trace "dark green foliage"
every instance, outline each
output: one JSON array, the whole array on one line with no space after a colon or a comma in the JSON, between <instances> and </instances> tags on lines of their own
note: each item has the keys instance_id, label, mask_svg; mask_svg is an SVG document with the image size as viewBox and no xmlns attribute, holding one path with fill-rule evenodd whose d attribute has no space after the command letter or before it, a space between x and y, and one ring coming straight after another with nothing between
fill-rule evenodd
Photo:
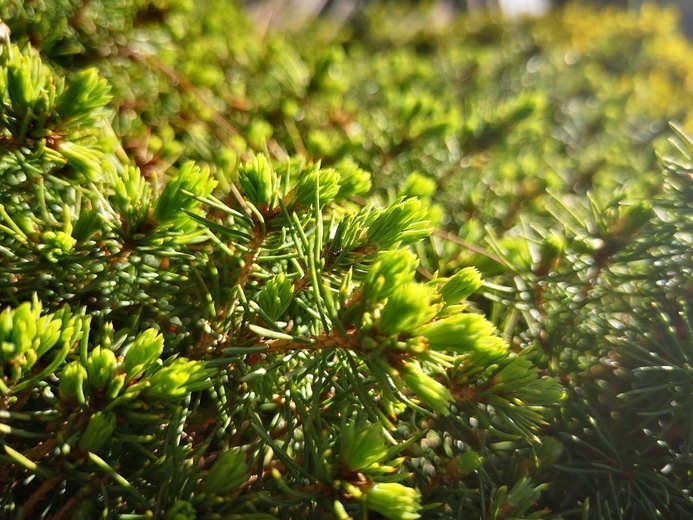
<instances>
[{"instance_id":1,"label":"dark green foliage","mask_svg":"<svg viewBox=\"0 0 693 520\"><path fill-rule=\"evenodd\" d=\"M483 14L442 22L425 6L416 12L376 1L339 27L321 19L297 33L261 33L228 1L9 1L1 6L0 155L0 512L7 518L476 518L685 518L693 513L693 417L691 281L693 141L688 137L692 48L674 29L673 13L645 6L642 13L568 6L539 20L501 21Z\"/></svg>"}]
</instances>

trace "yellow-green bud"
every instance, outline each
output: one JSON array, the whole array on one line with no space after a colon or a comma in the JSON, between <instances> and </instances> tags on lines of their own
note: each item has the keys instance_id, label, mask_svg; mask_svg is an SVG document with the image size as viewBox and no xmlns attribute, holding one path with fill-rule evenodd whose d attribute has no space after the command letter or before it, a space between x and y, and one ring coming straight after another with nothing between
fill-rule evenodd
<instances>
[{"instance_id":1,"label":"yellow-green bud","mask_svg":"<svg viewBox=\"0 0 693 520\"><path fill-rule=\"evenodd\" d=\"M377 462L383 459L387 454L382 428L381 424L374 424L369 427L358 427L351 422L344 433L345 439L344 445L340 454L341 462L354 471L360 471Z\"/></svg>"},{"instance_id":2,"label":"yellow-green bud","mask_svg":"<svg viewBox=\"0 0 693 520\"><path fill-rule=\"evenodd\" d=\"M461 301L467 298L479 288L482 284L481 276L475 267L468 267L463 269L451 277L442 287L441 292L443 298L448 305L452 305Z\"/></svg>"},{"instance_id":3,"label":"yellow-green bud","mask_svg":"<svg viewBox=\"0 0 693 520\"><path fill-rule=\"evenodd\" d=\"M56 313L56 318L58 317L62 320L60 342L68 341L78 341L82 336L85 325L88 321L88 319L74 317L69 314L69 309L66 305Z\"/></svg>"},{"instance_id":4,"label":"yellow-green bud","mask_svg":"<svg viewBox=\"0 0 693 520\"><path fill-rule=\"evenodd\" d=\"M9 336L9 352L2 354L6 359L23 354L32 347L37 330L37 323L38 315L33 311L30 302L25 302L15 309L12 314L12 330ZM5 351L5 344L3 344L3 351Z\"/></svg>"},{"instance_id":5,"label":"yellow-green bud","mask_svg":"<svg viewBox=\"0 0 693 520\"><path fill-rule=\"evenodd\" d=\"M126 374L120 374L117 376L112 378L108 386L106 393L106 397L109 401L115 399L119 394L125 384Z\"/></svg>"},{"instance_id":6,"label":"yellow-green bud","mask_svg":"<svg viewBox=\"0 0 693 520\"><path fill-rule=\"evenodd\" d=\"M163 351L164 340L162 335L157 333L154 329L148 329L138 335L134 342L127 351L124 361L124 368L128 381L139 376L153 364L159 357Z\"/></svg>"},{"instance_id":7,"label":"yellow-green bud","mask_svg":"<svg viewBox=\"0 0 693 520\"><path fill-rule=\"evenodd\" d=\"M408 332L415 328L425 321L426 316L430 308L430 289L423 285L415 282L411 282L403 286L398 287L382 309L378 325L380 329L388 334L396 334L404 332Z\"/></svg>"},{"instance_id":8,"label":"yellow-green bud","mask_svg":"<svg viewBox=\"0 0 693 520\"><path fill-rule=\"evenodd\" d=\"M81 174L87 179L92 181L97 180L100 175L101 171L100 157L101 153L94 149L68 141L60 141L55 149L64 157L68 166L72 168L77 172Z\"/></svg>"},{"instance_id":9,"label":"yellow-green bud","mask_svg":"<svg viewBox=\"0 0 693 520\"><path fill-rule=\"evenodd\" d=\"M431 377L423 373L419 365L408 363L399 367L402 374L402 379L409 389L421 399L427 406L443 415L448 415L450 411L449 406L454 400L453 396L447 388Z\"/></svg>"},{"instance_id":10,"label":"yellow-green bud","mask_svg":"<svg viewBox=\"0 0 693 520\"><path fill-rule=\"evenodd\" d=\"M266 157L261 154L248 161L240 165L238 172L238 185L241 192L251 203L257 207L267 209L272 206L276 193L278 185L278 180L277 176Z\"/></svg>"},{"instance_id":11,"label":"yellow-green bud","mask_svg":"<svg viewBox=\"0 0 693 520\"><path fill-rule=\"evenodd\" d=\"M110 441L116 426L116 418L115 413L99 411L91 416L86 428L82 434L79 443L79 447L83 450L97 453L104 449Z\"/></svg>"},{"instance_id":12,"label":"yellow-green bud","mask_svg":"<svg viewBox=\"0 0 693 520\"><path fill-rule=\"evenodd\" d=\"M427 324L413 332L426 338L431 349L442 351L466 352L470 351L485 352L493 355L501 353L505 350L503 342L498 338L494 325L479 314L463 313Z\"/></svg>"},{"instance_id":13,"label":"yellow-green bud","mask_svg":"<svg viewBox=\"0 0 693 520\"><path fill-rule=\"evenodd\" d=\"M87 360L86 368L91 386L99 391L103 390L111 382L116 366L116 355L110 350L97 346L90 354Z\"/></svg>"},{"instance_id":14,"label":"yellow-green bud","mask_svg":"<svg viewBox=\"0 0 693 520\"><path fill-rule=\"evenodd\" d=\"M426 200L430 199L434 194L436 190L436 183L434 179L426 176L418 172L412 172L407 178L405 183L401 188L399 192L402 195L409 197L420 197Z\"/></svg>"},{"instance_id":15,"label":"yellow-green bud","mask_svg":"<svg viewBox=\"0 0 693 520\"><path fill-rule=\"evenodd\" d=\"M39 355L43 354L57 343L61 336L62 320L58 319L55 319L54 315L47 315L40 318L37 323L37 333L40 339L39 344L37 348Z\"/></svg>"},{"instance_id":16,"label":"yellow-green bud","mask_svg":"<svg viewBox=\"0 0 693 520\"><path fill-rule=\"evenodd\" d=\"M386 518L392 520L414 520L420 518L421 498L419 493L414 489L399 483L377 483L367 491L365 495L365 504L368 509L381 514Z\"/></svg>"},{"instance_id":17,"label":"yellow-green bud","mask_svg":"<svg viewBox=\"0 0 693 520\"><path fill-rule=\"evenodd\" d=\"M427 208L416 198L399 199L386 209L380 212L370 224L367 231L367 238L369 242L379 245L381 249L387 249L399 242L406 244L413 243L430 234L429 223L427 219Z\"/></svg>"},{"instance_id":18,"label":"yellow-green bud","mask_svg":"<svg viewBox=\"0 0 693 520\"><path fill-rule=\"evenodd\" d=\"M92 68L80 70L72 79L68 87L62 92L57 101L56 109L60 116L64 121L77 119L83 117L88 117L93 113L95 109L106 105L111 98L110 93L110 88L107 82L99 77L98 69Z\"/></svg>"},{"instance_id":19,"label":"yellow-green bud","mask_svg":"<svg viewBox=\"0 0 693 520\"><path fill-rule=\"evenodd\" d=\"M190 361L185 358L177 358L169 365L163 367L154 373L149 380L150 386L143 392L146 397L156 400L176 400L184 397L191 392L208 388L211 384L210 376L214 374L214 369L206 369L203 363L198 361Z\"/></svg>"},{"instance_id":20,"label":"yellow-green bud","mask_svg":"<svg viewBox=\"0 0 693 520\"><path fill-rule=\"evenodd\" d=\"M27 51L17 56L7 65L6 72L7 79L5 84L12 107L16 114L27 114L42 96L44 89L46 74L46 70L42 65L40 57L37 51L30 48ZM19 49L14 48L12 52L19 52Z\"/></svg>"},{"instance_id":21,"label":"yellow-green bud","mask_svg":"<svg viewBox=\"0 0 693 520\"><path fill-rule=\"evenodd\" d=\"M339 175L334 169L327 169L321 170L318 163L306 171L304 171L298 181L295 191L295 203L304 206L309 206L315 203L316 199L316 190L320 203L321 207L335 198L339 190Z\"/></svg>"},{"instance_id":22,"label":"yellow-green bud","mask_svg":"<svg viewBox=\"0 0 693 520\"><path fill-rule=\"evenodd\" d=\"M82 402L84 394L83 389L83 384L87 376L87 370L81 365L79 361L72 361L64 366L59 376L59 391L62 400L69 401L76 398Z\"/></svg>"},{"instance_id":23,"label":"yellow-green bud","mask_svg":"<svg viewBox=\"0 0 693 520\"><path fill-rule=\"evenodd\" d=\"M41 236L41 244L39 245L39 249L51 263L57 263L60 259L62 257L70 253L73 249L77 241L70 235L63 231L46 231Z\"/></svg>"},{"instance_id":24,"label":"yellow-green bud","mask_svg":"<svg viewBox=\"0 0 693 520\"><path fill-rule=\"evenodd\" d=\"M248 468L246 456L236 450L228 450L221 455L215 462L202 482L201 486L203 491L207 493L222 496L229 494L238 489L245 481L247 477L246 473Z\"/></svg>"},{"instance_id":25,"label":"yellow-green bud","mask_svg":"<svg viewBox=\"0 0 693 520\"><path fill-rule=\"evenodd\" d=\"M339 161L334 167L340 176L339 183L340 186L337 198L342 199L347 199L355 195L364 194L370 190L371 186L371 174L358 166L356 162L351 159L346 158Z\"/></svg>"},{"instance_id":26,"label":"yellow-green bud","mask_svg":"<svg viewBox=\"0 0 693 520\"><path fill-rule=\"evenodd\" d=\"M196 197L205 197L209 195L216 185L216 181L210 177L209 168L201 168L193 162L189 161L184 163L169 181L165 185L155 204L151 216L160 229L171 229L184 235L192 235L180 237L182 241L192 240L197 225L185 211L196 213L200 203Z\"/></svg>"},{"instance_id":27,"label":"yellow-green bud","mask_svg":"<svg viewBox=\"0 0 693 520\"><path fill-rule=\"evenodd\" d=\"M260 307L270 319L275 320L279 319L287 309L291 302L293 295L293 286L282 272L266 284L258 296L257 302Z\"/></svg>"},{"instance_id":28,"label":"yellow-green bud","mask_svg":"<svg viewBox=\"0 0 693 520\"><path fill-rule=\"evenodd\" d=\"M32 302L26 302L20 305L14 310L9 307L0 312L0 374L4 373L11 381L17 381L25 373L34 366L37 360L60 340L65 340L63 336L72 337L75 330L74 320L65 306L54 314L50 314L40 317L42 306L35 296Z\"/></svg>"},{"instance_id":29,"label":"yellow-green bud","mask_svg":"<svg viewBox=\"0 0 693 520\"><path fill-rule=\"evenodd\" d=\"M409 282L413 279L418 262L416 255L409 251L402 249L397 249L382 253L370 268L362 286L365 298L373 298L379 301L384 299L393 294L398 287Z\"/></svg>"},{"instance_id":30,"label":"yellow-green bud","mask_svg":"<svg viewBox=\"0 0 693 520\"><path fill-rule=\"evenodd\" d=\"M12 332L13 326L13 316L12 311L10 307L6 307L0 314L0 342L10 341L10 337ZM0 351L3 355L3 359L5 359L5 347L3 347L2 351ZM8 349L7 354L12 354Z\"/></svg>"}]
</instances>

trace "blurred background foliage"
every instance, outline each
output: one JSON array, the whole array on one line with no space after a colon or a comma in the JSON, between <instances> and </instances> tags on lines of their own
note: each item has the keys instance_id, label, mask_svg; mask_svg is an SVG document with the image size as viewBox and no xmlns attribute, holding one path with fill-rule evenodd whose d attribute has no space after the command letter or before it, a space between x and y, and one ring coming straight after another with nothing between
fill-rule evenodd
<instances>
[{"instance_id":1,"label":"blurred background foliage","mask_svg":"<svg viewBox=\"0 0 693 520\"><path fill-rule=\"evenodd\" d=\"M21 198L25 235L40 234L42 255L33 256L32 244L5 246L27 262L6 263L0 283L3 305L19 305L37 291L46 308L83 307L98 321L104 345L155 344L143 331L154 327L165 336L167 353L192 353L208 335L236 332L232 308L252 308L233 293L235 281L248 276L243 260L206 251L194 238L215 223L238 223L224 238L252 242L234 191L247 160L262 153L279 165L295 155L352 180L335 214L357 213L362 206L388 207L406 197L417 197L427 209L434 231L421 241L409 241L418 258L417 280L422 283L477 268L484 283L466 305L485 314L508 343L513 356L493 360L484 354L448 369L458 416L405 415L390 429L406 442L408 484L421 492L422 516L434 518L685 518L693 513L693 402L691 284L692 193L693 53L675 8L646 2L568 3L535 18L503 18L495 10L473 9L459 13L444 3L363 2L347 16L270 20L265 14L250 20L242 6L227 0L29 1L7 0L0 11L16 45L33 47L57 75L88 85L108 111L109 126L91 114L61 132L83 148L55 147L62 155L20 157L2 171L21 187L39 173L16 173L18 165L66 164L67 180L52 181L62 206L35 193ZM165 491L151 491L160 474L147 468L128 512L150 509L173 518L194 518L201 510L231 514L321 515L324 500L305 482L321 477L320 454L332 446L327 439L348 430L330 415L341 405L357 405L347 391L328 397L333 381L342 381L351 357L275 358L261 369L278 373L262 380L256 360L232 351L238 372L221 376L211 391L207 366L194 366L184 407L172 408L174 427L186 432L186 415L200 409L191 428L196 464L204 468L201 445L240 469L232 482L239 487L249 472L232 447L254 445L247 457L257 466L268 453L313 453L302 461L285 455L274 476L257 471L270 493L248 484L235 502L193 501L192 477L172 476L179 452L174 429L166 429L164 474L171 480ZM81 194L68 183L96 182L88 175L94 160L115 178L132 179L117 194L112 205L120 223L82 249L67 237L91 237L108 220L88 211L71 219L65 205L80 207ZM300 418L321 432L304 451L302 434L281 430L295 424L291 409L309 410L318 388L329 401L320 414ZM401 365L404 380L430 409L442 411L448 400L430 376L409 375ZM282 314L282 281L268 295L260 278L247 287L252 303L267 301L265 327ZM197 199L173 199L198 218L169 215L162 188L173 178ZM136 443L157 435L155 427L142 425L119 436L120 457L139 453ZM79 448L97 454L101 449L83 417L73 430L91 433ZM274 231L275 257L288 253L282 223ZM310 384L290 391L292 379L306 362ZM220 402L223 427L216 426L204 400ZM55 217L30 224L35 204L48 208ZM130 170L103 166L114 157L139 169L143 180ZM110 87L108 95L84 69L94 66ZM349 251L353 265L370 254L360 244ZM93 422L112 432L111 408ZM374 514L388 514L380 504L382 486L372 496ZM79 392L61 381L63 400L78 399ZM1 194L4 205L17 205L17 188ZM54 121L68 121L67 105L57 103ZM347 455L352 471L367 466L356 453ZM305 318L304 330L320 333L319 319ZM235 401L222 393L232 388L252 396ZM336 12L339 2L324 3L313 11ZM216 195L216 212L197 209ZM225 312L223 330L208 327ZM565 396L560 402L555 387L546 381L561 383ZM187 160L204 167L199 180ZM279 444L265 432L288 436ZM376 362L365 371L377 380ZM379 461L400 455L391 449Z\"/></svg>"}]
</instances>

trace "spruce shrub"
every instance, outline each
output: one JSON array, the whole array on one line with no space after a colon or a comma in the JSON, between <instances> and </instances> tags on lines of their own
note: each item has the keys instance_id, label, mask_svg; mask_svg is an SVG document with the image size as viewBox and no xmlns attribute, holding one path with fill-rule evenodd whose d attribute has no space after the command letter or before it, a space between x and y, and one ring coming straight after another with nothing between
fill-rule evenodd
<instances>
[{"instance_id":1,"label":"spruce shrub","mask_svg":"<svg viewBox=\"0 0 693 520\"><path fill-rule=\"evenodd\" d=\"M262 32L229 0L7 1L0 10L0 509L6 518L225 518L686 518L693 513L692 269L693 139L689 138L693 52L676 29L676 13L645 4L640 13L571 5L538 19L505 20L479 13L441 22L435 9L374 2L340 25L322 19L298 30Z\"/></svg>"}]
</instances>

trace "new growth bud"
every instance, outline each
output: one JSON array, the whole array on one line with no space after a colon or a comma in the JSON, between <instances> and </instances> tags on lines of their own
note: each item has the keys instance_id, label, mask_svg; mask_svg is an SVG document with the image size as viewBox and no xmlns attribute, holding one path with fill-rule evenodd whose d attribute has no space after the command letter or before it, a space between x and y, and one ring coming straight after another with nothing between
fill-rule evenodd
<instances>
[{"instance_id":1,"label":"new growth bud","mask_svg":"<svg viewBox=\"0 0 693 520\"><path fill-rule=\"evenodd\" d=\"M266 284L259 294L257 300L259 306L269 318L276 321L284 314L292 301L293 293L293 286L288 278L286 278L282 272Z\"/></svg>"},{"instance_id":2,"label":"new growth bud","mask_svg":"<svg viewBox=\"0 0 693 520\"><path fill-rule=\"evenodd\" d=\"M50 262L55 263L59 262L61 258L71 253L77 241L69 234L63 231L46 231L41 236L41 243L38 248Z\"/></svg>"},{"instance_id":3,"label":"new growth bud","mask_svg":"<svg viewBox=\"0 0 693 520\"><path fill-rule=\"evenodd\" d=\"M148 369L161 355L163 351L164 341L163 336L159 334L153 329L148 329L138 335L134 342L127 351L124 362L124 370L129 381L138 377Z\"/></svg>"},{"instance_id":4,"label":"new growth bud","mask_svg":"<svg viewBox=\"0 0 693 520\"><path fill-rule=\"evenodd\" d=\"M368 509L381 514L386 518L392 520L414 520L420 518L421 499L420 494L414 489L395 482L391 483L377 483L366 492L365 497L365 504Z\"/></svg>"},{"instance_id":5,"label":"new growth bud","mask_svg":"<svg viewBox=\"0 0 693 520\"><path fill-rule=\"evenodd\" d=\"M203 363L198 361L190 361L184 358L177 358L169 365L163 367L154 373L149 380L150 386L142 393L148 398L154 400L175 400L183 398L192 392L205 389L211 386L210 377L216 372L212 369L205 369Z\"/></svg>"},{"instance_id":6,"label":"new growth bud","mask_svg":"<svg viewBox=\"0 0 693 520\"><path fill-rule=\"evenodd\" d=\"M83 433L78 446L83 450L97 453L103 450L110 441L116 426L116 417L114 413L110 412L99 411L91 416L86 428Z\"/></svg>"},{"instance_id":7,"label":"new growth bud","mask_svg":"<svg viewBox=\"0 0 693 520\"><path fill-rule=\"evenodd\" d=\"M404 285L398 286L381 311L378 325L381 330L388 334L396 334L409 332L424 322L431 307L431 290L426 286L415 282L411 282Z\"/></svg>"},{"instance_id":8,"label":"new growth bud","mask_svg":"<svg viewBox=\"0 0 693 520\"><path fill-rule=\"evenodd\" d=\"M84 392L83 385L88 376L86 370L79 361L72 361L64 366L60 374L59 386L60 396L63 401L71 401L75 399L80 403L84 403Z\"/></svg>"},{"instance_id":9,"label":"new growth bud","mask_svg":"<svg viewBox=\"0 0 693 520\"><path fill-rule=\"evenodd\" d=\"M339 190L339 184L340 176L334 169L325 169L321 170L319 164L315 164L310 168L302 173L295 188L295 203L304 206L314 205L318 199L320 207L325 205L336 197Z\"/></svg>"},{"instance_id":10,"label":"new growth bud","mask_svg":"<svg viewBox=\"0 0 693 520\"><path fill-rule=\"evenodd\" d=\"M408 198L400 199L386 209L378 213L375 219L368 227L367 236L369 242L376 244L382 249L389 249L398 243L405 244L411 244L430 234L429 223L426 219L427 215L427 210L417 198Z\"/></svg>"},{"instance_id":11,"label":"new growth bud","mask_svg":"<svg viewBox=\"0 0 693 520\"><path fill-rule=\"evenodd\" d=\"M87 360L86 368L89 380L92 387L99 391L103 390L106 386L110 384L115 370L117 361L114 353L110 350L101 348L97 346L91 353Z\"/></svg>"},{"instance_id":12,"label":"new growth bud","mask_svg":"<svg viewBox=\"0 0 693 520\"><path fill-rule=\"evenodd\" d=\"M339 175L339 191L337 195L337 199L347 199L355 195L361 195L367 193L371 187L371 174L360 168L356 162L348 158L346 158L339 161L334 167Z\"/></svg>"},{"instance_id":13,"label":"new growth bud","mask_svg":"<svg viewBox=\"0 0 693 520\"><path fill-rule=\"evenodd\" d=\"M0 379L10 382L20 381L21 377L33 368L37 360L58 343L61 348L61 353L52 358L49 363L56 367L61 364L67 354L66 344L76 340L81 330L81 320L76 320L69 312L69 308L65 306L55 313L41 316L42 306L35 297L32 302L23 303L13 310L9 306L0 313Z\"/></svg>"},{"instance_id":14,"label":"new growth bud","mask_svg":"<svg viewBox=\"0 0 693 520\"><path fill-rule=\"evenodd\" d=\"M468 267L463 269L448 279L441 289L441 293L447 305L451 305L455 304L467 298L482 286L482 282L481 277L477 269L473 267Z\"/></svg>"},{"instance_id":15,"label":"new growth bud","mask_svg":"<svg viewBox=\"0 0 693 520\"><path fill-rule=\"evenodd\" d=\"M99 150L70 141L60 141L54 149L63 157L64 163L89 181L97 181L101 173L101 166L100 161L102 153Z\"/></svg>"},{"instance_id":16,"label":"new growth bud","mask_svg":"<svg viewBox=\"0 0 693 520\"><path fill-rule=\"evenodd\" d=\"M0 315L0 354L3 361L10 361L25 354L32 346L36 334L38 313L35 313L30 303L26 302L17 307L13 312L8 306Z\"/></svg>"},{"instance_id":17,"label":"new growth bud","mask_svg":"<svg viewBox=\"0 0 693 520\"><path fill-rule=\"evenodd\" d=\"M447 388L437 381L424 373L418 364L410 363L406 363L399 367L403 381L410 390L416 395L429 407L433 410L443 415L447 415L450 413L449 406L454 400L453 396Z\"/></svg>"},{"instance_id":18,"label":"new growth bud","mask_svg":"<svg viewBox=\"0 0 693 520\"><path fill-rule=\"evenodd\" d=\"M463 313L427 324L417 329L415 333L425 337L431 349L447 352L484 352L490 355L497 355L503 353L506 349L505 344L497 335L494 325L481 315L469 313Z\"/></svg>"},{"instance_id":19,"label":"new growth bud","mask_svg":"<svg viewBox=\"0 0 693 520\"><path fill-rule=\"evenodd\" d=\"M245 455L236 450L227 450L214 463L201 484L201 489L206 493L221 496L227 495L237 490L243 483L246 480L248 467Z\"/></svg>"},{"instance_id":20,"label":"new growth bud","mask_svg":"<svg viewBox=\"0 0 693 520\"><path fill-rule=\"evenodd\" d=\"M244 196L255 206L259 208L264 208L267 210L273 206L275 200L278 184L278 179L268 160L264 155L260 154L240 166L238 170L238 181L239 189Z\"/></svg>"},{"instance_id":21,"label":"new growth bud","mask_svg":"<svg viewBox=\"0 0 693 520\"><path fill-rule=\"evenodd\" d=\"M361 471L375 463L381 461L387 454L382 428L381 424L373 424L369 426L356 427L355 423L351 423L347 427L344 433L344 438L343 447L340 454L341 462L354 471Z\"/></svg>"},{"instance_id":22,"label":"new growth bud","mask_svg":"<svg viewBox=\"0 0 693 520\"><path fill-rule=\"evenodd\" d=\"M409 283L413 278L418 261L417 257L412 253L404 249L396 249L381 254L373 265L369 269L367 276L362 285L365 298L380 301L392 295L399 286Z\"/></svg>"}]
</instances>

